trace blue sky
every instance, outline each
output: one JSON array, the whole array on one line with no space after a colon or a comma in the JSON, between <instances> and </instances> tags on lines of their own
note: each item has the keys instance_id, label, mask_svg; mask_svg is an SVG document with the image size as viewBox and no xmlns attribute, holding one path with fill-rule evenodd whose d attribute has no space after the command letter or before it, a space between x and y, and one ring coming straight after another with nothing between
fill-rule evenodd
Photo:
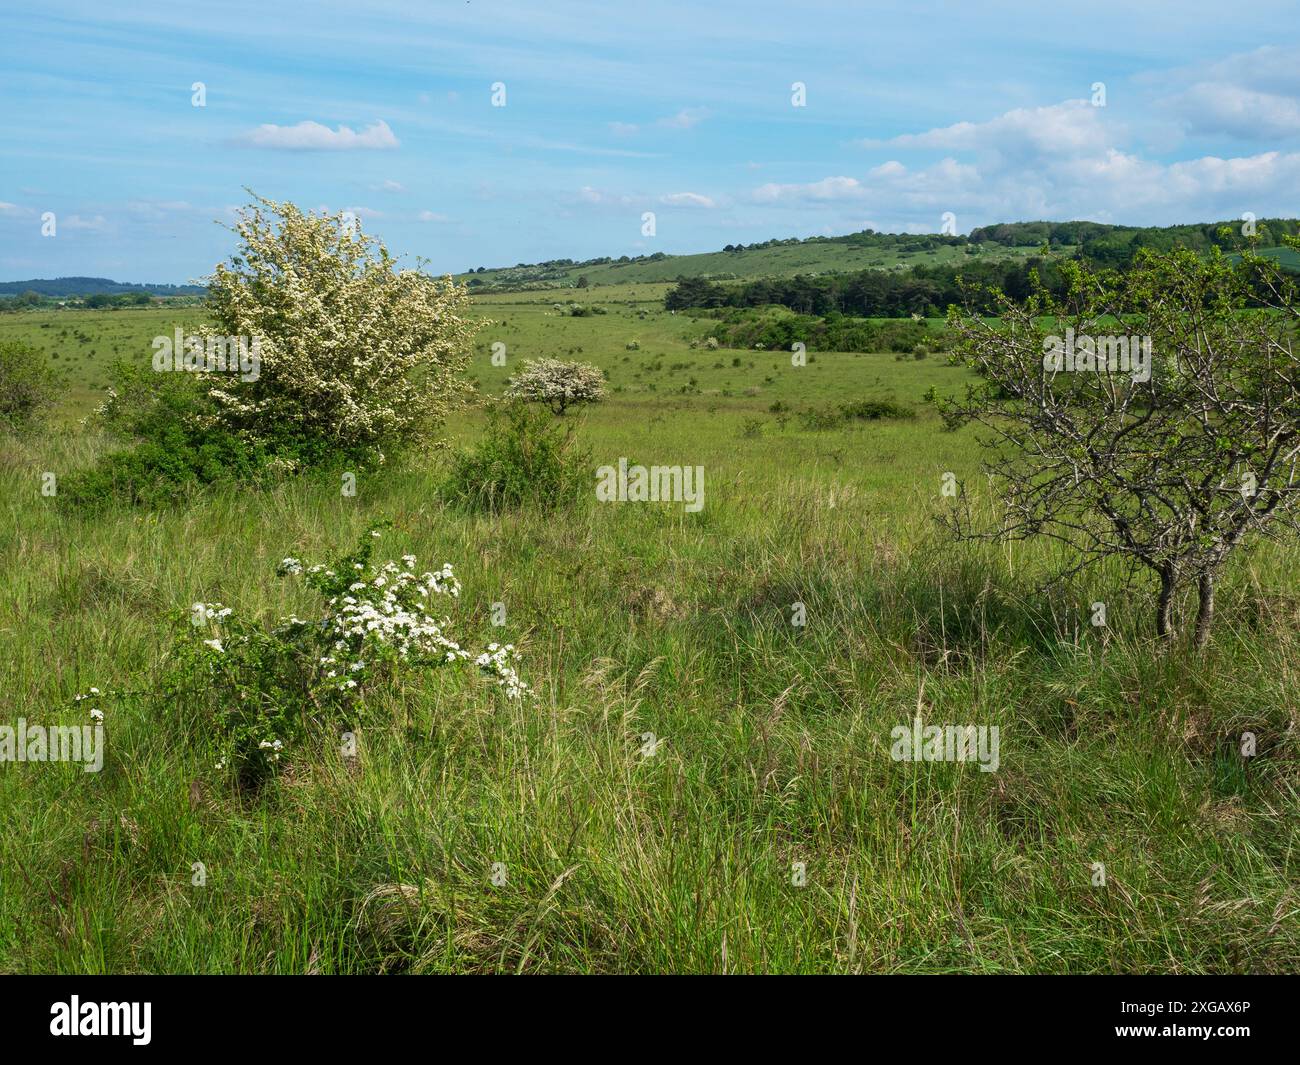
<instances>
[{"instance_id":1,"label":"blue sky","mask_svg":"<svg viewBox=\"0 0 1300 1065\"><path fill-rule=\"evenodd\" d=\"M311 209L351 210L396 253L447 271L566 257L716 250L724 244L859 230L937 231L950 210L961 232L996 221L1078 218L1148 225L1300 213L1300 4L1261 0L1227 10L1221 2L1027 3L994 2L500 3L102 3L7 4L0 18L0 279L86 274L131 281L180 282L200 278L233 250L226 223L249 189ZM806 107L791 106L794 82L806 85ZM656 214L655 236L641 235L644 211ZM41 236L43 213L56 216L56 236ZM492 106L492 84L505 83L505 107ZM192 106L194 82L206 86L206 107ZM1105 85L1105 106L1092 105L1097 82Z\"/></svg>"}]
</instances>

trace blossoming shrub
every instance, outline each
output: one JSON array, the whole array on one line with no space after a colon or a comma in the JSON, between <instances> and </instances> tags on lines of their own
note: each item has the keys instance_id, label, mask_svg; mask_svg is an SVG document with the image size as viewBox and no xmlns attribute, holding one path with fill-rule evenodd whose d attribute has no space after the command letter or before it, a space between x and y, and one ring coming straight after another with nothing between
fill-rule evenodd
<instances>
[{"instance_id":1,"label":"blossoming shrub","mask_svg":"<svg viewBox=\"0 0 1300 1065\"><path fill-rule=\"evenodd\" d=\"M383 243L362 233L356 220L346 215L308 215L292 204L259 199L241 210L235 229L242 245L229 264L219 265L209 280L207 308L216 333L260 341L260 371L255 380L213 374L211 393L222 423L252 440L274 442L278 451L308 443L351 454L365 454L426 439L466 392L463 375L474 327L463 315L470 299L465 288L414 269L399 269Z\"/></svg>"},{"instance_id":2,"label":"blossoming shrub","mask_svg":"<svg viewBox=\"0 0 1300 1065\"><path fill-rule=\"evenodd\" d=\"M399 269L382 242L364 235L348 217L307 215L293 205L259 199L241 212L235 229L241 241L240 251L210 277L206 310L211 324L190 334L203 340L239 341L258 356L254 372L213 369L164 372L123 370L98 414L129 443L75 482L63 501L82 504L118 497L151 504L184 494L185 489L223 479L253 480L265 473L291 473L311 468L382 459L385 451L431 440L445 415L462 401L468 388L463 373L474 328L462 314L468 302L467 290L412 269Z\"/></svg>"},{"instance_id":3,"label":"blossoming shrub","mask_svg":"<svg viewBox=\"0 0 1300 1065\"><path fill-rule=\"evenodd\" d=\"M574 426L559 423L544 411L517 402L489 408L486 434L474 448L453 455L451 471L442 491L450 499L467 507L491 511L530 505L551 510L574 502L591 483L592 466L589 453L576 443Z\"/></svg>"},{"instance_id":4,"label":"blossoming shrub","mask_svg":"<svg viewBox=\"0 0 1300 1065\"><path fill-rule=\"evenodd\" d=\"M589 364L545 358L536 360L527 360L520 371L509 379L504 394L506 398L545 404L555 415L562 415L569 407L598 401L606 395L605 379L601 370Z\"/></svg>"},{"instance_id":5,"label":"blossoming shrub","mask_svg":"<svg viewBox=\"0 0 1300 1065\"><path fill-rule=\"evenodd\" d=\"M399 679L442 668L475 668L511 699L521 699L529 690L514 668L519 656L512 645L491 643L479 654L466 649L450 633L450 621L435 612L440 597L457 598L461 589L450 564L417 575L414 555L376 565L371 556L380 529L374 528L364 537L356 550L333 563L306 566L296 558L284 558L276 571L282 576L300 579L322 597L321 613L309 619L288 616L269 628L218 603L197 603L180 626L164 688L167 705L184 707L218 736L219 758L216 768L234 773L243 783L256 785L274 771L282 755L315 730L354 728L365 719L366 696Z\"/></svg>"}]
</instances>

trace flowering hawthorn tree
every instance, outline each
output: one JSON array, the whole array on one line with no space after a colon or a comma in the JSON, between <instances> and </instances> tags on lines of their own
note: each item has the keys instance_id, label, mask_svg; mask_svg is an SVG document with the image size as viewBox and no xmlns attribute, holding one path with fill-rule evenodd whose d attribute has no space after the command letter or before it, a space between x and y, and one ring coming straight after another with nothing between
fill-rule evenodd
<instances>
[{"instance_id":1,"label":"flowering hawthorn tree","mask_svg":"<svg viewBox=\"0 0 1300 1065\"><path fill-rule=\"evenodd\" d=\"M209 380L221 422L252 440L304 441L351 453L426 437L457 404L467 389L461 377L475 328L464 316L469 294L449 278L435 279L417 269L399 269L383 243L362 233L358 221L345 214L312 216L293 205L258 198L241 210L234 229L242 244L228 264L218 265L209 281L208 309L217 333L260 340L261 365L255 381L216 376Z\"/></svg>"},{"instance_id":2,"label":"flowering hawthorn tree","mask_svg":"<svg viewBox=\"0 0 1300 1065\"><path fill-rule=\"evenodd\" d=\"M606 393L604 376L599 369L589 364L547 358L526 361L521 371L508 380L505 398L544 403L554 414L561 415L571 406L599 401Z\"/></svg>"}]
</instances>

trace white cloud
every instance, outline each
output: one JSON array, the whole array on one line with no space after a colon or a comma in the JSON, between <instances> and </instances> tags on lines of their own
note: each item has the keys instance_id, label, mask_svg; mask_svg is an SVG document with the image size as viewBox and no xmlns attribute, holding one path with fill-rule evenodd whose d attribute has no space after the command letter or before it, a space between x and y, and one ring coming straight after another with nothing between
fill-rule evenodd
<instances>
[{"instance_id":1,"label":"white cloud","mask_svg":"<svg viewBox=\"0 0 1300 1065\"><path fill-rule=\"evenodd\" d=\"M1281 46L1271 45L1261 47L1250 52L1234 54L1211 64L1206 70L1204 79L1236 84L1266 92L1295 96L1300 93L1300 45Z\"/></svg>"},{"instance_id":2,"label":"white cloud","mask_svg":"<svg viewBox=\"0 0 1300 1065\"><path fill-rule=\"evenodd\" d=\"M1172 106L1185 116L1190 132L1202 134L1225 133L1244 140L1290 137L1300 133L1300 99L1282 95L1257 91L1222 82L1199 82L1171 99Z\"/></svg>"},{"instance_id":3,"label":"white cloud","mask_svg":"<svg viewBox=\"0 0 1300 1065\"><path fill-rule=\"evenodd\" d=\"M277 150L334 150L395 149L400 143L386 123L380 119L359 133L349 127L341 125L335 130L314 121L303 121L294 126L261 125L240 139L250 147Z\"/></svg>"},{"instance_id":4,"label":"white cloud","mask_svg":"<svg viewBox=\"0 0 1300 1065\"><path fill-rule=\"evenodd\" d=\"M65 217L58 217L57 222L60 227L67 229L90 231L102 231L108 228L108 221L101 215L86 217L77 214L73 214Z\"/></svg>"},{"instance_id":5,"label":"white cloud","mask_svg":"<svg viewBox=\"0 0 1300 1065\"><path fill-rule=\"evenodd\" d=\"M400 183L393 180L385 180L376 184L370 186L371 191L379 191L395 193L404 193L407 189Z\"/></svg>"},{"instance_id":6,"label":"white cloud","mask_svg":"<svg viewBox=\"0 0 1300 1065\"><path fill-rule=\"evenodd\" d=\"M625 207L632 206L639 201L632 197L625 195L611 193L588 186L584 186L578 193L579 200L584 203L599 206L614 206Z\"/></svg>"},{"instance_id":7,"label":"white cloud","mask_svg":"<svg viewBox=\"0 0 1300 1065\"><path fill-rule=\"evenodd\" d=\"M635 124L616 121L608 123L611 132L617 136L630 136L635 134L639 131L639 126Z\"/></svg>"},{"instance_id":8,"label":"white cloud","mask_svg":"<svg viewBox=\"0 0 1300 1065\"><path fill-rule=\"evenodd\" d=\"M758 202L797 201L818 201L858 199L867 191L857 179L845 176L833 176L808 184L784 184L768 183L754 190L751 197Z\"/></svg>"},{"instance_id":9,"label":"white cloud","mask_svg":"<svg viewBox=\"0 0 1300 1065\"><path fill-rule=\"evenodd\" d=\"M135 219L147 222L159 222L171 220L176 216L190 214L200 210L186 201L172 201L138 200L127 203L126 208Z\"/></svg>"},{"instance_id":10,"label":"white cloud","mask_svg":"<svg viewBox=\"0 0 1300 1065\"><path fill-rule=\"evenodd\" d=\"M686 108L672 116L664 118L658 120L657 125L665 128L682 129L689 129L700 123L708 114L707 109L699 108Z\"/></svg>"},{"instance_id":11,"label":"white cloud","mask_svg":"<svg viewBox=\"0 0 1300 1065\"><path fill-rule=\"evenodd\" d=\"M422 210L417 217L420 222L431 223L446 223L452 221L448 216L427 210Z\"/></svg>"},{"instance_id":12,"label":"white cloud","mask_svg":"<svg viewBox=\"0 0 1300 1065\"><path fill-rule=\"evenodd\" d=\"M702 195L690 192L682 192L678 193L667 194L660 197L660 203L671 206L712 208L716 206L715 200Z\"/></svg>"},{"instance_id":13,"label":"white cloud","mask_svg":"<svg viewBox=\"0 0 1300 1065\"><path fill-rule=\"evenodd\" d=\"M1165 91L1170 83L1180 87L1159 101L1161 110L1178 118L1190 134L1217 135L1224 134L1241 140L1268 141L1300 135L1300 47L1265 46L1248 53L1239 53L1214 62L1197 64L1162 75L1159 85Z\"/></svg>"},{"instance_id":14,"label":"white cloud","mask_svg":"<svg viewBox=\"0 0 1300 1065\"><path fill-rule=\"evenodd\" d=\"M887 179L904 176L907 172L907 168L900 162L896 160L890 160L874 168L868 172L868 177L876 179Z\"/></svg>"},{"instance_id":15,"label":"white cloud","mask_svg":"<svg viewBox=\"0 0 1300 1065\"><path fill-rule=\"evenodd\" d=\"M1150 158L1119 144L1119 128L1110 128L1090 105L1078 100L1045 107L1013 110L988 121L959 123L882 142L894 149L945 150L954 154L921 166L908 166L895 157L878 163L860 176L836 175L805 183L761 185L750 194L753 202L781 208L817 208L849 222L868 212L893 228L938 230L943 211L958 214L960 230L1000 220L1075 219L1152 224L1236 218L1245 210L1260 216L1294 214L1294 189L1300 182L1300 154L1274 151L1229 158L1208 155L1174 162Z\"/></svg>"},{"instance_id":16,"label":"white cloud","mask_svg":"<svg viewBox=\"0 0 1300 1065\"><path fill-rule=\"evenodd\" d=\"M784 208L815 208L849 221L869 212L894 228L938 229L943 211L956 212L961 229L1001 220L1064 219L1076 218L1149 224L1236 218L1245 210L1259 215L1294 214L1294 189L1300 176L1300 155L1274 151L1229 158L1207 155L1178 162L1152 158L1123 144L1125 129L1085 101L1073 100L1043 107L1015 109L985 121L963 122L862 145L899 151L945 151L944 158L917 166L889 157L858 175L836 175L805 183L761 185L750 194L754 203ZM1276 129L1289 128L1293 118L1300 129L1300 115L1280 107L1268 113ZM1258 105L1258 99L1235 97L1237 105Z\"/></svg>"},{"instance_id":17,"label":"white cloud","mask_svg":"<svg viewBox=\"0 0 1300 1065\"><path fill-rule=\"evenodd\" d=\"M861 141L864 147L888 146L911 149L935 149L947 151L976 151L996 154L1006 158L1020 158L1051 153L1070 155L1103 150L1116 139L1101 121L1102 110L1083 100L1072 100L1042 107L1014 109L985 122L962 122L916 134L906 134L884 141Z\"/></svg>"}]
</instances>

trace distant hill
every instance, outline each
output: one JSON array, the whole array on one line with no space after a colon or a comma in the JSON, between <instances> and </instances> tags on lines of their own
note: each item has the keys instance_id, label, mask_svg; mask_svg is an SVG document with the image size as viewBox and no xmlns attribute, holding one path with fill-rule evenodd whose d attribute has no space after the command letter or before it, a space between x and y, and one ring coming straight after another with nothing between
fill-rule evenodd
<instances>
[{"instance_id":1,"label":"distant hill","mask_svg":"<svg viewBox=\"0 0 1300 1065\"><path fill-rule=\"evenodd\" d=\"M746 245L728 245L720 251L685 255L654 254L619 258L604 257L582 261L564 259L509 267L475 269L455 276L475 290L522 288L568 288L586 285L669 282L685 276L723 281L880 269L904 270L919 264L955 263L982 251L999 259L1031 254L1032 248L1016 249L991 241L981 248L965 237L936 234L882 234L869 230L845 236L777 239Z\"/></svg>"},{"instance_id":2,"label":"distant hill","mask_svg":"<svg viewBox=\"0 0 1300 1065\"><path fill-rule=\"evenodd\" d=\"M781 239L746 245L729 245L720 251L687 255L655 254L632 257L604 257L580 261L565 259L495 268L477 268L455 276L475 290L488 291L521 288L566 288L612 284L667 282L683 277L717 281L774 278L874 270L907 270L915 266L952 265L978 258L983 261L1029 257L1047 245L1062 254L1078 254L1102 266L1124 266L1141 247L1165 249L1180 245L1204 252L1214 245L1231 250L1242 224L1240 220L1165 227L1136 227L1080 221L1007 223L977 228L967 235L879 233L870 229L841 236ZM1281 246L1281 237L1300 235L1300 221L1293 219L1262 219L1254 222L1264 254L1273 254L1287 267L1294 270L1300 262L1295 252ZM1226 226L1233 235L1226 240L1219 232Z\"/></svg>"},{"instance_id":3,"label":"distant hill","mask_svg":"<svg viewBox=\"0 0 1300 1065\"><path fill-rule=\"evenodd\" d=\"M160 284L137 284L117 282L106 278L84 277L63 277L52 279L33 279L0 283L0 295L17 295L30 291L52 298L97 295L114 295L141 292L159 296L202 295L207 291L203 286Z\"/></svg>"},{"instance_id":4,"label":"distant hill","mask_svg":"<svg viewBox=\"0 0 1300 1065\"><path fill-rule=\"evenodd\" d=\"M839 236L776 239L750 244L728 245L719 251L682 255L662 253L582 260L562 259L504 267L478 267L453 276L480 292L674 282L680 278L716 281L746 281L879 270L904 272L916 267L950 267L973 262L994 262L1033 257L1046 245L1061 255L1077 255L1103 267L1124 267L1142 247L1166 250L1179 245L1204 253L1214 246L1233 252L1239 240L1241 220L1162 227L1137 227L1081 221L1004 223L976 228L966 235L881 233L870 229ZM31 291L48 298L145 293L158 296L203 296L206 288L197 285L129 284L92 276L0 282L0 298ZM1277 258L1286 270L1300 271L1300 253L1283 245L1282 236L1300 236L1300 219L1258 219L1254 223L1262 253Z\"/></svg>"}]
</instances>

